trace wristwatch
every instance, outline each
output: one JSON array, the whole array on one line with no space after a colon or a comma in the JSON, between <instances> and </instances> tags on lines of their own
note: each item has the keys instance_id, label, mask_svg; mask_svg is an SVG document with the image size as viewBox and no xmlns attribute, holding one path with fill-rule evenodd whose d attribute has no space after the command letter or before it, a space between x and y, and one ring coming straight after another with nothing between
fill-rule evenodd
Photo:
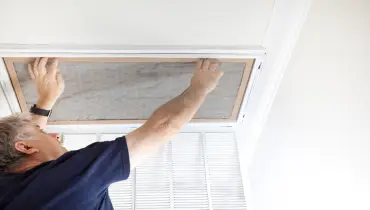
<instances>
[{"instance_id":1,"label":"wristwatch","mask_svg":"<svg viewBox=\"0 0 370 210\"><path fill-rule=\"evenodd\" d=\"M31 107L30 112L33 114L42 116L49 117L51 114L52 110L48 110L42 109L36 107L36 104L35 104Z\"/></svg>"}]
</instances>

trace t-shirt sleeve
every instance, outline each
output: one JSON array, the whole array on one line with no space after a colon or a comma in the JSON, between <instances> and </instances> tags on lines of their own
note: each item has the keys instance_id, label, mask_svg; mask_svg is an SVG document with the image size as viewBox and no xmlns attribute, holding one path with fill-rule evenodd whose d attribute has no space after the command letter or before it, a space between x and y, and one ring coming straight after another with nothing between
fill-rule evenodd
<instances>
[{"instance_id":1,"label":"t-shirt sleeve","mask_svg":"<svg viewBox=\"0 0 370 210\"><path fill-rule=\"evenodd\" d=\"M129 153L125 137L121 137L112 141L98 142L92 144L84 148L66 153L54 161L51 161L46 170L52 172L52 174L60 173L60 176L70 180L74 180L85 181L98 188L106 188L112 183L128 179L130 172L130 168Z\"/></svg>"}]
</instances>

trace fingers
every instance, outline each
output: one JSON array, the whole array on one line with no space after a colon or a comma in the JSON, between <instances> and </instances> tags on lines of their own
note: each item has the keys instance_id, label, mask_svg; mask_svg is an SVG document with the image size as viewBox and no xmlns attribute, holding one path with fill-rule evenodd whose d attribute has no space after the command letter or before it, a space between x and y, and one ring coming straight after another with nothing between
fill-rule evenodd
<instances>
[{"instance_id":1,"label":"fingers","mask_svg":"<svg viewBox=\"0 0 370 210\"><path fill-rule=\"evenodd\" d=\"M219 62L212 62L209 68L210 70L215 71L219 68L220 64Z\"/></svg>"},{"instance_id":2,"label":"fingers","mask_svg":"<svg viewBox=\"0 0 370 210\"><path fill-rule=\"evenodd\" d=\"M202 67L200 68L204 69L208 69L210 65L210 60L208 59L204 59L202 63Z\"/></svg>"},{"instance_id":3,"label":"fingers","mask_svg":"<svg viewBox=\"0 0 370 210\"><path fill-rule=\"evenodd\" d=\"M60 72L56 74L56 79L58 83L62 82L62 77L60 73Z\"/></svg>"},{"instance_id":4,"label":"fingers","mask_svg":"<svg viewBox=\"0 0 370 210\"><path fill-rule=\"evenodd\" d=\"M35 74L34 76L33 68L31 64L28 64L28 70L30 75L33 80L35 79Z\"/></svg>"},{"instance_id":5,"label":"fingers","mask_svg":"<svg viewBox=\"0 0 370 210\"><path fill-rule=\"evenodd\" d=\"M38 67L40 59L41 58L36 58L33 64L33 68L34 70Z\"/></svg>"},{"instance_id":6,"label":"fingers","mask_svg":"<svg viewBox=\"0 0 370 210\"><path fill-rule=\"evenodd\" d=\"M221 71L217 71L218 77L221 78L224 74L225 73Z\"/></svg>"},{"instance_id":7,"label":"fingers","mask_svg":"<svg viewBox=\"0 0 370 210\"><path fill-rule=\"evenodd\" d=\"M50 70L48 71L46 70L46 66L49 58L45 57L41 58L37 58L35 61L31 70L29 69L31 76L32 77L34 78L40 76L38 75L42 76L46 75L48 72L51 76L55 76L59 70L58 68L59 62L57 58L52 59L52 62L50 66ZM31 74L32 73L34 74Z\"/></svg>"},{"instance_id":8,"label":"fingers","mask_svg":"<svg viewBox=\"0 0 370 210\"><path fill-rule=\"evenodd\" d=\"M37 78L39 75L38 69L38 65L40 60L40 58L36 58L32 66L32 70L34 71L32 71L35 78Z\"/></svg>"},{"instance_id":9,"label":"fingers","mask_svg":"<svg viewBox=\"0 0 370 210\"><path fill-rule=\"evenodd\" d=\"M50 66L50 70L49 72L51 76L55 76L59 70L58 66L59 64L59 62L57 58L53 58L52 62Z\"/></svg>"},{"instance_id":10,"label":"fingers","mask_svg":"<svg viewBox=\"0 0 370 210\"><path fill-rule=\"evenodd\" d=\"M52 61L51 68L58 68L59 63L59 59L57 58L53 58Z\"/></svg>"},{"instance_id":11,"label":"fingers","mask_svg":"<svg viewBox=\"0 0 370 210\"><path fill-rule=\"evenodd\" d=\"M217 77L219 80L223 75L225 73L217 69L220 67L220 62L218 60L214 59L214 61L213 59L209 67L210 72L211 71L214 72L214 73Z\"/></svg>"},{"instance_id":12,"label":"fingers","mask_svg":"<svg viewBox=\"0 0 370 210\"><path fill-rule=\"evenodd\" d=\"M219 61L215 59L202 59L198 62L197 63L197 68L213 70L213 71L217 70L220 65Z\"/></svg>"},{"instance_id":13,"label":"fingers","mask_svg":"<svg viewBox=\"0 0 370 210\"><path fill-rule=\"evenodd\" d=\"M64 90L65 86L65 85L64 81L60 72L59 71L56 75L56 78L60 93L61 95Z\"/></svg>"},{"instance_id":14,"label":"fingers","mask_svg":"<svg viewBox=\"0 0 370 210\"><path fill-rule=\"evenodd\" d=\"M38 65L37 69L39 74L41 75L45 75L46 73L46 66L48 59L47 57L42 57L44 58L41 58L38 64Z\"/></svg>"},{"instance_id":15,"label":"fingers","mask_svg":"<svg viewBox=\"0 0 370 210\"><path fill-rule=\"evenodd\" d=\"M60 72L57 72L56 77L57 83L60 84L64 84L64 81Z\"/></svg>"},{"instance_id":16,"label":"fingers","mask_svg":"<svg viewBox=\"0 0 370 210\"><path fill-rule=\"evenodd\" d=\"M199 60L196 64L196 69L201 69L202 68L202 64L204 59L199 59Z\"/></svg>"}]
</instances>

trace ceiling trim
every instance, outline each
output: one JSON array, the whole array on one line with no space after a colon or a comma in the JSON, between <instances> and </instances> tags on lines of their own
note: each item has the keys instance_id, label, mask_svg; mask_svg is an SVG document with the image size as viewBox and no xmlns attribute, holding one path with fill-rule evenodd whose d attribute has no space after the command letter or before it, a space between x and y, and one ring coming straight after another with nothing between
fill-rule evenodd
<instances>
[{"instance_id":1,"label":"ceiling trim","mask_svg":"<svg viewBox=\"0 0 370 210\"><path fill-rule=\"evenodd\" d=\"M75 134L79 134L110 133L128 133L141 126L143 123L133 123L131 124L107 124L102 126L101 124L77 125L48 125L45 130L46 132L51 133ZM182 133L205 132L214 132L218 133L229 132L235 132L235 123L203 123L200 122L196 123L187 123L181 131Z\"/></svg>"},{"instance_id":2,"label":"ceiling trim","mask_svg":"<svg viewBox=\"0 0 370 210\"><path fill-rule=\"evenodd\" d=\"M19 44L0 44L0 57L109 57L113 58L118 57L135 57L158 58L254 58L257 56L262 56L266 54L266 50L260 46L165 46L161 45L139 46L113 45L39 45L25 44L27 45Z\"/></svg>"}]
</instances>

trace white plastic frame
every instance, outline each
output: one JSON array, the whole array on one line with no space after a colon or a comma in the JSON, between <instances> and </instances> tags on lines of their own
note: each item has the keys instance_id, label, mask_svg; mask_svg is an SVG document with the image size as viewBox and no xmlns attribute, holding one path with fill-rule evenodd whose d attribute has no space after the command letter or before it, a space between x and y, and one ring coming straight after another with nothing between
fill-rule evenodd
<instances>
[{"instance_id":1,"label":"white plastic frame","mask_svg":"<svg viewBox=\"0 0 370 210\"><path fill-rule=\"evenodd\" d=\"M237 58L253 58L259 62L258 64L254 64L250 78L249 83L254 83L255 77L254 71L258 70L255 66L261 66L259 65L266 53L264 49L260 48L249 49L237 48L220 48L192 48L180 46L170 48L161 46L157 46L157 50L151 49L154 47L145 47L132 49L132 47L127 47L127 49L118 50L114 48L109 49L108 46L97 48L98 50L76 46L76 50L70 47L64 48L50 48L53 46L27 45L5 45L6 47L0 45L0 55L4 57L10 55L18 57L39 57L43 56L54 57L132 57L163 58ZM13 113L20 112L19 104L3 62L1 63L0 70L0 74L4 74L2 86L6 91L5 92ZM83 132L89 132L85 129L95 131L102 127L97 124L96 125L84 126L69 125L65 126L55 125L57 126L49 126L48 129L53 129L54 132L62 132L62 130L58 131L61 127L65 133L70 127L76 132L75 128L86 128L80 131ZM241 117L246 114L241 110L245 110L246 102L246 97L244 97L238 116L237 121L238 123ZM232 122L228 123L216 123L211 125L218 124L222 126L229 126L234 127L237 123ZM104 129L112 129L116 126L110 125L104 125ZM251 86L248 85L245 96L250 94L250 90ZM191 123L192 126L196 126L209 123ZM141 124L133 124L131 125L125 125L125 127L139 126ZM119 132L118 130L113 132Z\"/></svg>"}]
</instances>

